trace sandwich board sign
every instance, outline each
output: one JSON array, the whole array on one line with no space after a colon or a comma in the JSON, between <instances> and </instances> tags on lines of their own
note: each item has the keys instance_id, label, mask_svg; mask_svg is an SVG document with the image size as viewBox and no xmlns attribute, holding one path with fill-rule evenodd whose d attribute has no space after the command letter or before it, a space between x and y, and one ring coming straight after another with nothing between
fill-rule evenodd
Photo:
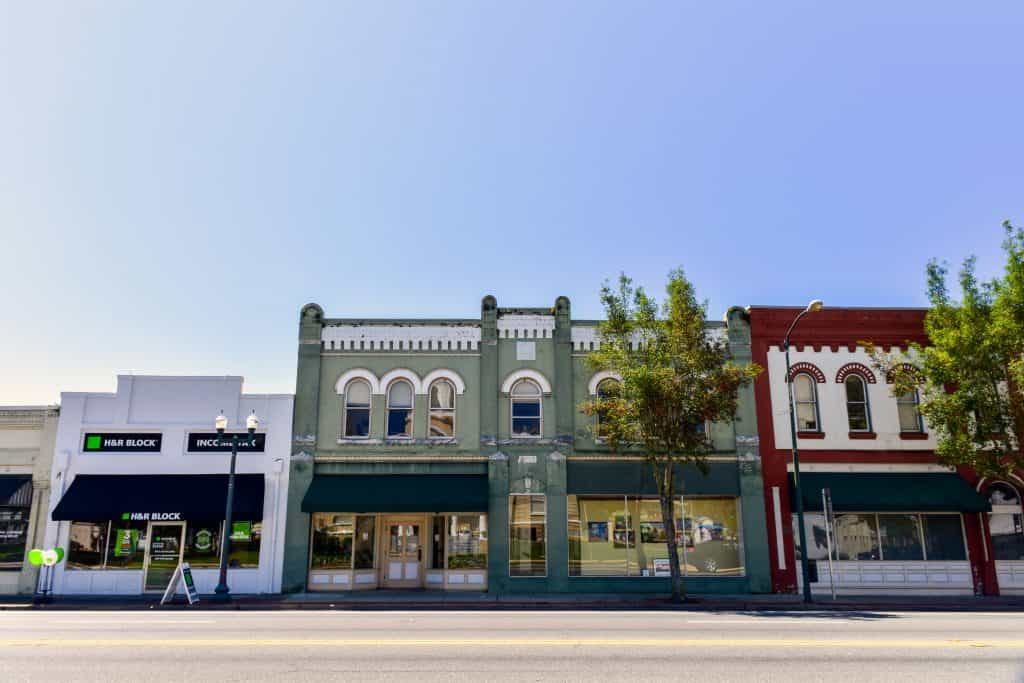
<instances>
[{"instance_id":1,"label":"sandwich board sign","mask_svg":"<svg viewBox=\"0 0 1024 683\"><path fill-rule=\"evenodd\" d=\"M198 603L199 599L198 592L195 586L189 563L183 562L178 564L161 599L160 604L162 605L173 599L180 583L184 581L186 596L190 605Z\"/></svg>"}]
</instances>

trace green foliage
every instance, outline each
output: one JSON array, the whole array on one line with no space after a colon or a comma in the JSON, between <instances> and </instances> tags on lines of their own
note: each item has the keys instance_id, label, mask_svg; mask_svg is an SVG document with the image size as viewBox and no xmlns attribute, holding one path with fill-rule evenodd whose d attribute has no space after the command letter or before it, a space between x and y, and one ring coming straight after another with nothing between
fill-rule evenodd
<instances>
[{"instance_id":1,"label":"green foliage","mask_svg":"<svg viewBox=\"0 0 1024 683\"><path fill-rule=\"evenodd\" d=\"M907 353L885 354L867 344L876 366L893 380L893 395L902 395L921 388L920 410L937 438L936 456L950 466L969 466L986 475L1005 474L1024 465L1019 438L1024 429L1024 230L1004 222L1005 238L1003 246L1007 261L1003 275L988 282L978 282L973 256L966 259L959 273L960 300L953 299L947 287L948 267L933 260L927 264L927 292L932 307L925 318L925 330L930 342L927 346L913 344Z\"/></svg>"},{"instance_id":2,"label":"green foliage","mask_svg":"<svg viewBox=\"0 0 1024 683\"><path fill-rule=\"evenodd\" d=\"M727 342L712 337L705 326L706 304L697 301L695 289L678 268L669 274L664 304L659 308L655 300L623 274L614 289L607 283L600 292L607 319L600 326L600 346L588 355L588 363L594 371L608 371L621 377L621 382L602 384L601 395L580 405L585 414L598 417L594 435L603 439L618 453L641 454L653 468L659 492L668 545L674 599L681 599L682 589L672 507L674 488L673 467L680 463L693 463L707 473L707 458L713 448L703 428L709 422L731 422L736 414L739 389L753 380L762 369L755 365L742 365L732 362Z\"/></svg>"},{"instance_id":3,"label":"green foliage","mask_svg":"<svg viewBox=\"0 0 1024 683\"><path fill-rule=\"evenodd\" d=\"M587 355L591 369L614 372L622 381L605 389L608 394L582 404L584 413L599 416L596 434L616 450L640 450L651 461L663 463L667 461L695 463L704 471L711 446L703 429L706 422L731 421L736 411L739 388L752 381L762 370L756 365L741 366L731 361L727 342L713 338L705 327L706 305L697 300L694 288L680 269L669 274L667 297L660 310L655 300L623 274L615 290L606 284L600 293L607 319L600 325L600 347Z\"/></svg>"}]
</instances>

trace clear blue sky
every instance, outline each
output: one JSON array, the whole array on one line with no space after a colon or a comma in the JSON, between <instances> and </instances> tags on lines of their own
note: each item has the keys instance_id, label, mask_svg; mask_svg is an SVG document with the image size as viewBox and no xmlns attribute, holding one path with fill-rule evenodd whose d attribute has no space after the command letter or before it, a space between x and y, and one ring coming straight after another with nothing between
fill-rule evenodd
<instances>
[{"instance_id":1,"label":"clear blue sky","mask_svg":"<svg viewBox=\"0 0 1024 683\"><path fill-rule=\"evenodd\" d=\"M599 317L598 287L622 269L656 290L672 266L683 265L718 318L730 304L801 304L816 296L833 305L923 306L924 263L932 256L957 262L974 252L985 275L999 267L1000 220L1024 221L1024 2L504 2L437 1L389 3L117 2L3 2L0 6L0 404L54 403L62 390L112 390L116 373L244 374L248 391L293 391L298 309L315 300L332 316L476 317L482 295L493 292L501 305L544 306L567 294L577 317Z\"/></svg>"}]
</instances>

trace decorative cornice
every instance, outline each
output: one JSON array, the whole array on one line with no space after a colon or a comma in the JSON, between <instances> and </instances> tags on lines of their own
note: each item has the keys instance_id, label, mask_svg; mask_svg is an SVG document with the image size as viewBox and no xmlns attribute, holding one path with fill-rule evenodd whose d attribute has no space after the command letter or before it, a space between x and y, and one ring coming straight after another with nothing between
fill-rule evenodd
<instances>
[{"instance_id":1,"label":"decorative cornice","mask_svg":"<svg viewBox=\"0 0 1024 683\"><path fill-rule=\"evenodd\" d=\"M367 325L339 324L325 326L320 334L324 351L338 350L353 351L394 351L403 352L426 351L465 351L478 350L481 337L480 325Z\"/></svg>"},{"instance_id":2,"label":"decorative cornice","mask_svg":"<svg viewBox=\"0 0 1024 683\"><path fill-rule=\"evenodd\" d=\"M555 328L555 319L553 315L530 314L499 314L496 323L498 337L502 339L545 339L552 338Z\"/></svg>"}]
</instances>

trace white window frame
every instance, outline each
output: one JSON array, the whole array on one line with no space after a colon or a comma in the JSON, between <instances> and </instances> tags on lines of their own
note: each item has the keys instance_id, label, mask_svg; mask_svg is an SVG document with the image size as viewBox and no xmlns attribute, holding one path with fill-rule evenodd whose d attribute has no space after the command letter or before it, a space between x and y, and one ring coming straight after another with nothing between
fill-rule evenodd
<instances>
[{"instance_id":1,"label":"white window frame","mask_svg":"<svg viewBox=\"0 0 1024 683\"><path fill-rule=\"evenodd\" d=\"M811 374L804 372L798 372L792 377L793 401L793 408L797 423L797 431L812 432L822 432L823 428L820 411L816 379ZM799 406L802 404L808 404L809 402L799 400L796 382L801 377L805 377L810 384L812 397L810 404L814 406L814 411L816 424L814 430L802 428L799 424Z\"/></svg>"},{"instance_id":2,"label":"white window frame","mask_svg":"<svg viewBox=\"0 0 1024 683\"><path fill-rule=\"evenodd\" d=\"M385 396L385 438L389 440L412 440L415 436L415 413L416 389L412 382L404 378L396 378L387 385ZM394 435L387 433L390 426L390 414L392 410L408 410L410 414L410 427L408 434ZM397 407L391 406L391 393L394 387L400 383L404 383L409 387L411 400L409 408Z\"/></svg>"},{"instance_id":3,"label":"white window frame","mask_svg":"<svg viewBox=\"0 0 1024 683\"><path fill-rule=\"evenodd\" d=\"M430 383L427 387L427 418L426 431L428 439L438 441L447 441L455 438L457 433L457 410L458 393L456 384L446 377L440 377ZM431 417L435 412L444 413L448 413L450 409L434 408L431 404L431 398L433 386L440 383L446 383L452 388L452 407L450 410L452 417L452 436L434 436L430 434L431 424Z\"/></svg>"},{"instance_id":4,"label":"white window frame","mask_svg":"<svg viewBox=\"0 0 1024 683\"><path fill-rule=\"evenodd\" d=\"M844 397L844 403L846 407L848 432L861 433L871 433L873 430L873 424L871 412L870 401L868 393L868 382L863 376L856 372L852 372L843 379ZM850 400L847 388L847 384L851 379L855 379L861 383L864 398L863 403L865 412L866 424L866 428L859 428L855 429L851 424L850 407L851 403L858 404L862 402Z\"/></svg>"},{"instance_id":5,"label":"white window frame","mask_svg":"<svg viewBox=\"0 0 1024 683\"><path fill-rule=\"evenodd\" d=\"M912 390L913 400L908 402L901 396L896 396L897 408L897 417L901 434L919 434L925 432L922 417L919 410L920 402L920 395L919 391L916 387ZM899 411L902 405L912 405L915 411L917 424L916 430L907 430L903 428L902 421Z\"/></svg>"},{"instance_id":6,"label":"white window frame","mask_svg":"<svg viewBox=\"0 0 1024 683\"><path fill-rule=\"evenodd\" d=\"M543 388L535 380L525 377L516 381L511 387L509 393L509 402L510 432L511 438L528 440L529 439L538 439L543 438L544 430L544 421ZM516 402L525 402L535 400L538 402L539 410L539 414L537 418L539 422L538 435L516 435L514 428L514 406ZM515 388L523 383L528 383L532 385L536 388L538 393L535 397L523 398L516 398L515 393ZM519 418L522 419L534 419L532 418Z\"/></svg>"},{"instance_id":7,"label":"white window frame","mask_svg":"<svg viewBox=\"0 0 1024 683\"><path fill-rule=\"evenodd\" d=\"M342 439L351 439L360 440L369 439L372 433L373 425L373 412L372 408L373 396L373 388L370 382L362 378L354 378L346 383L342 397L343 404L342 421ZM368 414L368 425L366 435L349 435L347 432L347 420L349 408L349 387L358 382L364 383L368 387L369 403L366 407ZM358 410L365 409L360 407Z\"/></svg>"}]
</instances>

